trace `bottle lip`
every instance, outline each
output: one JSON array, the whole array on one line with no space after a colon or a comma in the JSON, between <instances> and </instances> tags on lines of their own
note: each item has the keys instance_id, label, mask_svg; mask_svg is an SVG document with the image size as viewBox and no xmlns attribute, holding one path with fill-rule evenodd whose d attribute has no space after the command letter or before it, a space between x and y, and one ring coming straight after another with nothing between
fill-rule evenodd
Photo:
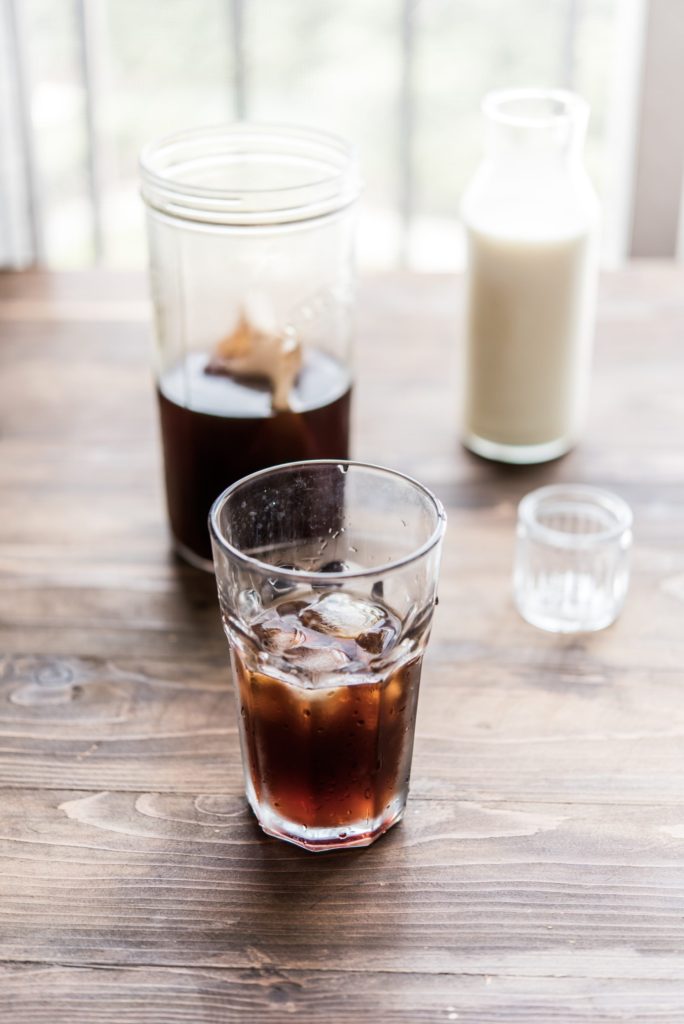
<instances>
[{"instance_id":1,"label":"bottle lip","mask_svg":"<svg viewBox=\"0 0 684 1024\"><path fill-rule=\"evenodd\" d=\"M554 547L571 550L592 549L627 536L630 541L633 518L632 510L622 497L605 489L590 485L566 484L556 484L542 487L529 493L523 497L518 506L518 523L528 530L530 538ZM607 521L602 529L595 529L590 532L580 533L546 525L543 521L543 512L549 507L560 506L568 513L578 510L587 509L603 513Z\"/></svg>"},{"instance_id":2,"label":"bottle lip","mask_svg":"<svg viewBox=\"0 0 684 1024\"><path fill-rule=\"evenodd\" d=\"M587 121L589 114L589 104L578 94L569 90L532 87L494 90L486 94L482 101L481 108L484 115L492 121L505 127L531 129L537 128L544 129L555 128L564 123L572 124Z\"/></svg>"},{"instance_id":3,"label":"bottle lip","mask_svg":"<svg viewBox=\"0 0 684 1024\"><path fill-rule=\"evenodd\" d=\"M356 148L340 136L317 129L285 124L237 121L218 125L190 129L165 136L148 144L142 149L139 160L142 198L149 207L172 218L217 225L238 226L275 225L309 220L337 213L353 203L362 189Z\"/></svg>"}]
</instances>

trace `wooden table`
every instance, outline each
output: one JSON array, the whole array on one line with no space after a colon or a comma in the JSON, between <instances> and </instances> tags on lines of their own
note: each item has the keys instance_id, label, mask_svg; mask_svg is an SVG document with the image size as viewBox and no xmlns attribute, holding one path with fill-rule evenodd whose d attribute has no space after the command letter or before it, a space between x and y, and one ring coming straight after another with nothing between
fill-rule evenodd
<instances>
[{"instance_id":1,"label":"wooden table","mask_svg":"<svg viewBox=\"0 0 684 1024\"><path fill-rule=\"evenodd\" d=\"M457 444L454 374L450 374L461 292L453 278L381 277L368 281L361 291L355 454L414 473L439 493L450 511L439 606L424 675L410 801L404 822L369 850L314 856L260 835L245 807L225 644L219 625L212 580L173 561L167 543L153 393L148 366L148 314L142 277L96 275L0 276L0 620L3 661L0 719L0 1017L9 1024L308 1022L651 1022L679 1024L684 1020L684 272L664 266L638 266L604 278L591 417L582 445L561 462L529 470L500 468L465 454ZM511 604L510 575L516 502L525 491L554 479L603 484L621 493L636 511L633 580L625 612L614 627L596 636L566 639L540 633L520 620Z\"/></svg>"}]
</instances>

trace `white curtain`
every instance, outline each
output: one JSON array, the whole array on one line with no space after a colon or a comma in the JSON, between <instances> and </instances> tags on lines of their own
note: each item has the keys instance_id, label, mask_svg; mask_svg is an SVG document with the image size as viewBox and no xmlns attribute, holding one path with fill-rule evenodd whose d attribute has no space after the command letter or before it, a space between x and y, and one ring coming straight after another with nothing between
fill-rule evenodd
<instances>
[{"instance_id":1,"label":"white curtain","mask_svg":"<svg viewBox=\"0 0 684 1024\"><path fill-rule=\"evenodd\" d=\"M26 91L23 87L21 62L18 47L18 22L20 4L14 0L0 0L0 269L23 269L35 262L37 257L35 192L31 185L33 178L27 115Z\"/></svg>"}]
</instances>

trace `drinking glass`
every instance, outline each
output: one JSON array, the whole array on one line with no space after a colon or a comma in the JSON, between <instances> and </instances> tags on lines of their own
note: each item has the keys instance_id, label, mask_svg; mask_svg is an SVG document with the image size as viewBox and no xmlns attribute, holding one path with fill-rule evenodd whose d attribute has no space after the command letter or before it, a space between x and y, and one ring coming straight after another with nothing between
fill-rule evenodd
<instances>
[{"instance_id":1,"label":"drinking glass","mask_svg":"<svg viewBox=\"0 0 684 1024\"><path fill-rule=\"evenodd\" d=\"M251 475L228 488L211 507L210 524L221 614L231 653L247 798L264 832L313 851L369 845L402 817L407 799L421 667L435 605L441 545L446 519L441 503L421 484L395 471L354 462L321 460L280 466Z\"/></svg>"},{"instance_id":2,"label":"drinking glass","mask_svg":"<svg viewBox=\"0 0 684 1024\"><path fill-rule=\"evenodd\" d=\"M575 485L551 485L532 492L524 497L519 506L514 574L514 594L519 613L530 623L551 632L569 633L602 630L616 619L624 603L629 581L629 552L632 540L632 513L625 501L617 495L596 487Z\"/></svg>"}]
</instances>

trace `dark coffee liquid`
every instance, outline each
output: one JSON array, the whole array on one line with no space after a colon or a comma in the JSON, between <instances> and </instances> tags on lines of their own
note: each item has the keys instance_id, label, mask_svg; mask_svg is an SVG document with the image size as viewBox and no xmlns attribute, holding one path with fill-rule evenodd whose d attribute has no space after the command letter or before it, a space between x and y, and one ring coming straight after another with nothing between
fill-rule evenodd
<instances>
[{"instance_id":1,"label":"dark coffee liquid","mask_svg":"<svg viewBox=\"0 0 684 1024\"><path fill-rule=\"evenodd\" d=\"M372 830L398 799L403 805L408 787L416 710L422 658L418 656L378 674L370 666L377 654L387 655L395 644L400 624L383 605L362 603L358 607L375 609L375 621L365 624L343 607L337 615L338 592L327 615L317 616L317 609L330 605L331 594L313 594L295 602L286 599L261 617L254 630L267 657L269 652L294 681L287 682L280 673L269 674L268 659L256 669L235 646L232 654L240 707L242 737L253 792L258 804L279 818L309 830L338 829L343 837L346 828ZM343 621L342 627L334 625L337 617Z\"/></svg>"},{"instance_id":2,"label":"dark coffee liquid","mask_svg":"<svg viewBox=\"0 0 684 1024\"><path fill-rule=\"evenodd\" d=\"M270 390L254 381L247 382L205 372L209 357L204 353L194 353L160 377L158 389L168 509L173 534L178 544L203 560L212 560L207 522L208 512L215 498L229 485L244 476L274 464L310 459L347 459L351 387L348 371L331 356L309 349L292 394L292 411L272 413Z\"/></svg>"}]
</instances>

